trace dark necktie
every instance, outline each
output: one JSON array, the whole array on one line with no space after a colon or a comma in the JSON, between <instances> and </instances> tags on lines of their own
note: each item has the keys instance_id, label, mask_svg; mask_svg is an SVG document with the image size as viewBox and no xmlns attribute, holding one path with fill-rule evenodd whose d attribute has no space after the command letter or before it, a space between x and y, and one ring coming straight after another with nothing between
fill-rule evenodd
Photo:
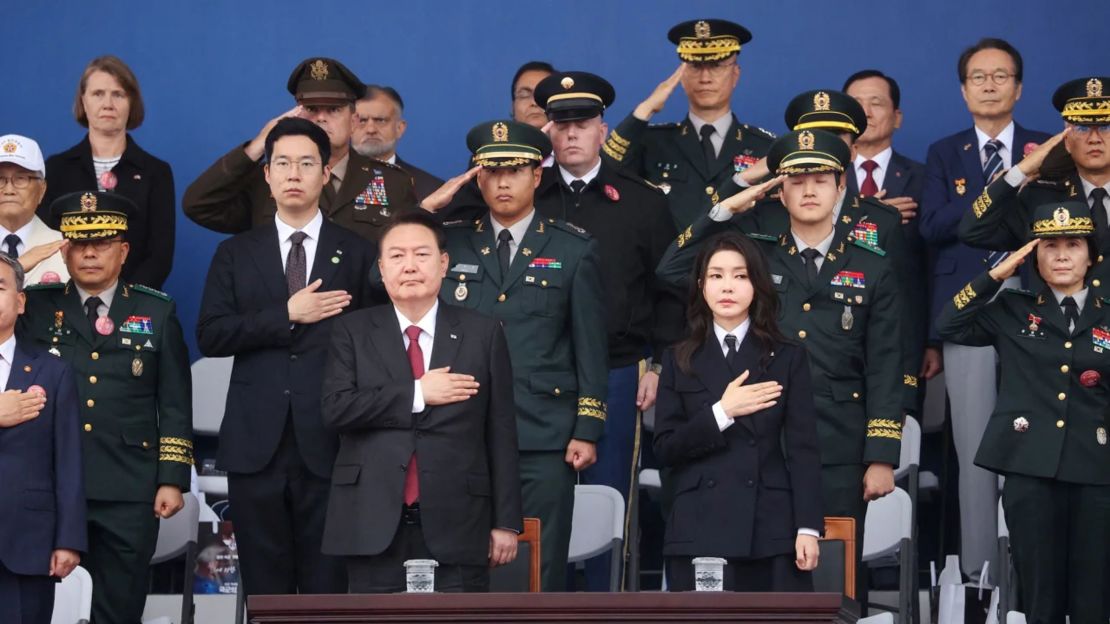
<instances>
[{"instance_id":1,"label":"dark necktie","mask_svg":"<svg viewBox=\"0 0 1110 624\"><path fill-rule=\"evenodd\" d=\"M291 296L306 287L307 272L306 267L306 256L303 242L308 235L303 232L297 231L290 235L291 246L287 255L286 268L286 276L288 288L288 294Z\"/></svg>"},{"instance_id":2,"label":"dark necktie","mask_svg":"<svg viewBox=\"0 0 1110 624\"><path fill-rule=\"evenodd\" d=\"M728 351L725 357L726 361L734 374L738 374L737 368L738 364L738 348L736 335L728 334L723 338Z\"/></svg>"},{"instance_id":3,"label":"dark necktie","mask_svg":"<svg viewBox=\"0 0 1110 624\"><path fill-rule=\"evenodd\" d=\"M1000 151L1004 146L1002 142L996 139L991 139L982 147L986 156L986 161L983 168L984 180L984 185L989 185L996 173L1001 170L1003 165Z\"/></svg>"},{"instance_id":4,"label":"dark necktie","mask_svg":"<svg viewBox=\"0 0 1110 624\"><path fill-rule=\"evenodd\" d=\"M711 140L711 136L715 133L715 127L709 124L704 124L699 131L701 138L701 142L706 161L706 167L712 169L716 159L716 151Z\"/></svg>"},{"instance_id":5,"label":"dark necktie","mask_svg":"<svg viewBox=\"0 0 1110 624\"><path fill-rule=\"evenodd\" d=\"M422 331L418 326L410 326L404 331L409 340L407 352L414 379L417 380L423 377L425 372L423 354L418 341ZM407 467L404 484L404 501L407 506L413 505L419 498L419 486L416 454L414 450Z\"/></svg>"},{"instance_id":6,"label":"dark necktie","mask_svg":"<svg viewBox=\"0 0 1110 624\"><path fill-rule=\"evenodd\" d=\"M96 323L99 317L98 308L103 302L99 297L93 296L87 299L84 305L89 323L95 333L96 330Z\"/></svg>"},{"instance_id":7,"label":"dark necktie","mask_svg":"<svg viewBox=\"0 0 1110 624\"><path fill-rule=\"evenodd\" d=\"M580 179L576 179L569 183L574 195L574 202L576 207L580 205L583 190L586 186L586 182Z\"/></svg>"},{"instance_id":8,"label":"dark necktie","mask_svg":"<svg viewBox=\"0 0 1110 624\"><path fill-rule=\"evenodd\" d=\"M866 160L861 164L861 168L865 171L865 177L860 186L860 194L864 197L870 197L876 195L879 190L873 175L874 170L878 167L878 163L873 160Z\"/></svg>"},{"instance_id":9,"label":"dark necktie","mask_svg":"<svg viewBox=\"0 0 1110 624\"><path fill-rule=\"evenodd\" d=\"M332 207L335 202L337 191L334 183L338 178L333 174L331 174L327 183L324 187L319 204L322 210L326 210Z\"/></svg>"},{"instance_id":10,"label":"dark necktie","mask_svg":"<svg viewBox=\"0 0 1110 624\"><path fill-rule=\"evenodd\" d=\"M1092 218L1095 224L1096 238L1100 245L1110 238L1110 225L1108 225L1107 210L1107 201L1108 193L1105 188L1099 187L1090 192Z\"/></svg>"},{"instance_id":11,"label":"dark necktie","mask_svg":"<svg viewBox=\"0 0 1110 624\"><path fill-rule=\"evenodd\" d=\"M816 249L812 248L808 248L800 252L805 262L807 279L811 287L817 282L818 270L816 261L822 254Z\"/></svg>"},{"instance_id":12,"label":"dark necktie","mask_svg":"<svg viewBox=\"0 0 1110 624\"><path fill-rule=\"evenodd\" d=\"M6 248L6 253L12 258L18 258L19 255L18 250L18 246L21 241L20 237L14 234L10 234L5 237L3 242Z\"/></svg>"},{"instance_id":13,"label":"dark necktie","mask_svg":"<svg viewBox=\"0 0 1110 624\"><path fill-rule=\"evenodd\" d=\"M1070 296L1065 296L1061 302L1061 303L1068 328L1069 335L1072 332L1078 320L1079 315L1077 303L1074 298Z\"/></svg>"},{"instance_id":14,"label":"dark necktie","mask_svg":"<svg viewBox=\"0 0 1110 624\"><path fill-rule=\"evenodd\" d=\"M507 279L510 263L510 243L513 239L511 232L507 229L503 229L498 235L498 242L497 251L502 280Z\"/></svg>"}]
</instances>

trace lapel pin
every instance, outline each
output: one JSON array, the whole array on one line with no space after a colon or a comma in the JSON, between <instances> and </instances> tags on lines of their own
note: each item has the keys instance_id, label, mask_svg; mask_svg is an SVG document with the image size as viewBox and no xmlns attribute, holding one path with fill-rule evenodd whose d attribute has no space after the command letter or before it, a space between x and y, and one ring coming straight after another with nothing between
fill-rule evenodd
<instances>
[{"instance_id":1,"label":"lapel pin","mask_svg":"<svg viewBox=\"0 0 1110 624\"><path fill-rule=\"evenodd\" d=\"M454 340L457 340L457 335L455 334L450 334L450 338Z\"/></svg>"},{"instance_id":2,"label":"lapel pin","mask_svg":"<svg viewBox=\"0 0 1110 624\"><path fill-rule=\"evenodd\" d=\"M491 252L489 245L481 249L482 256L483 255L489 255Z\"/></svg>"},{"instance_id":3,"label":"lapel pin","mask_svg":"<svg viewBox=\"0 0 1110 624\"><path fill-rule=\"evenodd\" d=\"M134 173L133 179L137 181L142 179L141 174L136 173L135 175Z\"/></svg>"},{"instance_id":4,"label":"lapel pin","mask_svg":"<svg viewBox=\"0 0 1110 624\"><path fill-rule=\"evenodd\" d=\"M338 256L334 256L330 259L333 264L337 264L340 262L340 258Z\"/></svg>"},{"instance_id":5,"label":"lapel pin","mask_svg":"<svg viewBox=\"0 0 1110 624\"><path fill-rule=\"evenodd\" d=\"M28 373L32 372L32 367L29 365L25 365L24 367L24 371Z\"/></svg>"},{"instance_id":6,"label":"lapel pin","mask_svg":"<svg viewBox=\"0 0 1110 624\"><path fill-rule=\"evenodd\" d=\"M965 151L969 151L971 148L971 143L970 143L963 145L963 150Z\"/></svg>"}]
</instances>

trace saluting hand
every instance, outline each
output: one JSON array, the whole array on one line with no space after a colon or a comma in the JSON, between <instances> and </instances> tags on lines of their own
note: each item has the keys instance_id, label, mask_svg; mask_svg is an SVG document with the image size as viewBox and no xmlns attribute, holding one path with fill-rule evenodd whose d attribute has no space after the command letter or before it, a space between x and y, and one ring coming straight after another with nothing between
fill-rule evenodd
<instances>
[{"instance_id":1,"label":"saluting hand","mask_svg":"<svg viewBox=\"0 0 1110 624\"><path fill-rule=\"evenodd\" d=\"M45 243L28 249L19 256L18 260L25 273L29 272L39 265L43 261L54 255L60 250L68 246L68 239L61 239L61 240Z\"/></svg>"},{"instance_id":2,"label":"saluting hand","mask_svg":"<svg viewBox=\"0 0 1110 624\"><path fill-rule=\"evenodd\" d=\"M763 199L769 191L780 185L784 181L787 176L780 175L763 183L751 186L721 201L719 205L728 210L733 214L741 214L753 208L759 200Z\"/></svg>"},{"instance_id":3,"label":"saluting hand","mask_svg":"<svg viewBox=\"0 0 1110 624\"><path fill-rule=\"evenodd\" d=\"M16 426L37 417L45 405L46 397L35 392L25 392L15 389L0 393L0 428L7 428Z\"/></svg>"},{"instance_id":4,"label":"saluting hand","mask_svg":"<svg viewBox=\"0 0 1110 624\"><path fill-rule=\"evenodd\" d=\"M244 149L246 155L254 161L260 160L264 154L265 150L265 140L271 131L281 119L295 117L305 117L305 111L304 106L298 105L267 122L262 128L258 134Z\"/></svg>"},{"instance_id":5,"label":"saluting hand","mask_svg":"<svg viewBox=\"0 0 1110 624\"><path fill-rule=\"evenodd\" d=\"M686 63L682 63L671 76L658 85L651 95L634 109L633 114L636 118L642 121L649 121L653 115L661 110L681 80L687 67Z\"/></svg>"},{"instance_id":6,"label":"saluting hand","mask_svg":"<svg viewBox=\"0 0 1110 624\"><path fill-rule=\"evenodd\" d=\"M476 381L474 376L467 374L450 373L450 366L429 370L420 380L421 391L426 405L442 405L464 401L477 393L480 384Z\"/></svg>"},{"instance_id":7,"label":"saluting hand","mask_svg":"<svg viewBox=\"0 0 1110 624\"><path fill-rule=\"evenodd\" d=\"M451 201L456 193L468 182L476 176L481 167L476 165L461 175L452 178L446 182L420 202L420 207L429 212L433 213L447 206Z\"/></svg>"},{"instance_id":8,"label":"saluting hand","mask_svg":"<svg viewBox=\"0 0 1110 624\"><path fill-rule=\"evenodd\" d=\"M317 279L292 295L288 300L287 309L291 323L306 324L315 323L338 314L350 304L352 297L346 290L339 290L316 292L322 284L322 279Z\"/></svg>"},{"instance_id":9,"label":"saluting hand","mask_svg":"<svg viewBox=\"0 0 1110 624\"><path fill-rule=\"evenodd\" d=\"M774 381L763 382L746 386L742 384L749 378L749 370L745 371L729 384L721 398L721 404L727 416L734 419L738 417L747 416L759 411L773 406L777 403L776 399L781 395L783 386Z\"/></svg>"},{"instance_id":10,"label":"saluting hand","mask_svg":"<svg viewBox=\"0 0 1110 624\"><path fill-rule=\"evenodd\" d=\"M1041 144L1027 155L1016 165L1027 177L1035 179L1038 174L1040 169L1048 155L1056 145L1060 143L1070 131L1070 126Z\"/></svg>"},{"instance_id":11,"label":"saluting hand","mask_svg":"<svg viewBox=\"0 0 1110 624\"><path fill-rule=\"evenodd\" d=\"M1002 282L1015 274L1018 267L1024 263L1025 259L1034 249L1038 244L1041 239L1033 239L1025 244L1018 250L1013 252L995 267L989 271L990 277L998 282Z\"/></svg>"}]
</instances>

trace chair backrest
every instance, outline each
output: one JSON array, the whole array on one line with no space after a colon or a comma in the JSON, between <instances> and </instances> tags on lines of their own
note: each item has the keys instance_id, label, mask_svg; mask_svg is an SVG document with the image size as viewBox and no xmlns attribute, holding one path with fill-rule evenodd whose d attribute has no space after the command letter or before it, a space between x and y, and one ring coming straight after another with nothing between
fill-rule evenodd
<instances>
[{"instance_id":1,"label":"chair backrest","mask_svg":"<svg viewBox=\"0 0 1110 624\"><path fill-rule=\"evenodd\" d=\"M91 619L92 583L91 574L84 568L78 565L68 576L55 586L55 594L54 607L50 624L73 624L86 623Z\"/></svg>"},{"instance_id":2,"label":"chair backrest","mask_svg":"<svg viewBox=\"0 0 1110 624\"><path fill-rule=\"evenodd\" d=\"M862 557L864 561L896 552L903 538L911 539L913 528L911 499L906 491L896 487L893 492L884 497L868 503L865 521Z\"/></svg>"},{"instance_id":3,"label":"chair backrest","mask_svg":"<svg viewBox=\"0 0 1110 624\"><path fill-rule=\"evenodd\" d=\"M622 495L614 488L602 485L576 485L571 535L568 561L572 563L585 560L606 552L620 544L624 536L624 526L625 504Z\"/></svg>"},{"instance_id":4,"label":"chair backrest","mask_svg":"<svg viewBox=\"0 0 1110 624\"><path fill-rule=\"evenodd\" d=\"M997 513L997 537L1009 537L1009 533L1001 498L998 500Z\"/></svg>"},{"instance_id":5,"label":"chair backrest","mask_svg":"<svg viewBox=\"0 0 1110 624\"><path fill-rule=\"evenodd\" d=\"M490 591L499 593L536 592L541 591L541 546L540 542L541 524L539 518L523 518L523 532L518 535L518 551L516 559L508 564L493 568L490 572Z\"/></svg>"},{"instance_id":6,"label":"chair backrest","mask_svg":"<svg viewBox=\"0 0 1110 624\"><path fill-rule=\"evenodd\" d=\"M234 358L229 356L221 358L200 358L191 365L193 419L193 427L196 432L207 435L217 435L223 418Z\"/></svg>"},{"instance_id":7,"label":"chair backrest","mask_svg":"<svg viewBox=\"0 0 1110 624\"><path fill-rule=\"evenodd\" d=\"M901 479L911 467L920 465L922 431L919 423L911 416L906 416L902 431L901 447L899 463L895 470L895 479Z\"/></svg>"},{"instance_id":8,"label":"chair backrest","mask_svg":"<svg viewBox=\"0 0 1110 624\"><path fill-rule=\"evenodd\" d=\"M172 559L184 553L190 543L195 544L198 538L199 504L195 496L191 493L184 493L184 507L176 514L170 518L160 520L159 530L156 548L150 563L155 564Z\"/></svg>"},{"instance_id":9,"label":"chair backrest","mask_svg":"<svg viewBox=\"0 0 1110 624\"><path fill-rule=\"evenodd\" d=\"M848 517L826 517L823 541L842 542L842 548L836 549L839 557L825 557L826 546L822 546L822 554L819 569L827 562L835 565L842 561L843 565L842 576L830 570L836 576L841 576L843 584L843 593L850 598L855 598L856 576L856 531L854 518Z\"/></svg>"}]
</instances>

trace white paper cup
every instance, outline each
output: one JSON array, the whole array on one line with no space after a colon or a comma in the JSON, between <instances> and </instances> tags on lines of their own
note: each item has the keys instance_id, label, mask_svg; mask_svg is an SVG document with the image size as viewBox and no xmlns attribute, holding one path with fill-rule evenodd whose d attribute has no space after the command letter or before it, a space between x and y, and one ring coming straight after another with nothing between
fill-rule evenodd
<instances>
[{"instance_id":1,"label":"white paper cup","mask_svg":"<svg viewBox=\"0 0 1110 624\"><path fill-rule=\"evenodd\" d=\"M696 591L713 591L718 592L723 591L723 579L724 567L727 563L726 559L715 557L699 557L693 559L695 588Z\"/></svg>"},{"instance_id":2,"label":"white paper cup","mask_svg":"<svg viewBox=\"0 0 1110 624\"><path fill-rule=\"evenodd\" d=\"M434 579L435 569L438 565L437 561L430 559L412 559L404 561L404 565L406 570L406 591L409 593L432 593L434 590Z\"/></svg>"}]
</instances>

